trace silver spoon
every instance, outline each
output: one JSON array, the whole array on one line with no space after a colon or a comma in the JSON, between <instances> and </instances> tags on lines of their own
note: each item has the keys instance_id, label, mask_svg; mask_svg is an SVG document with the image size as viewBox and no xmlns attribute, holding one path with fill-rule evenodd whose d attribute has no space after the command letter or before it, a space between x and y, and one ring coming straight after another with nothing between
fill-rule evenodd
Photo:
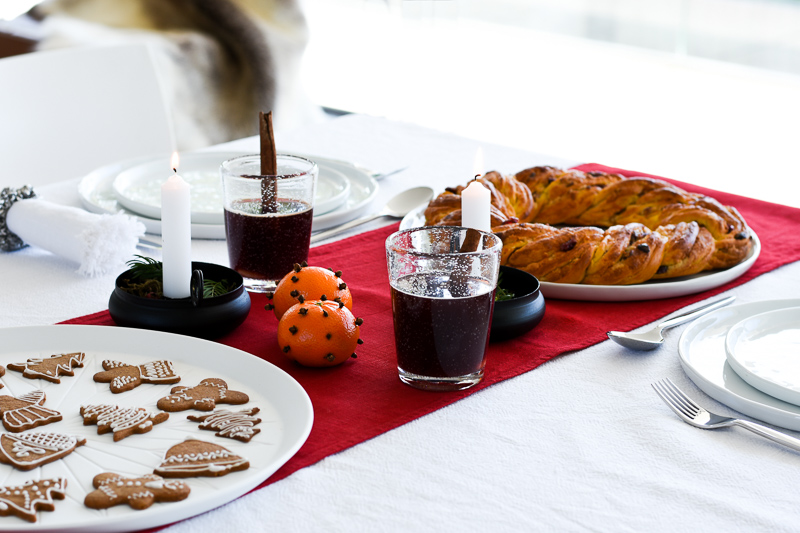
<instances>
[{"instance_id":1,"label":"silver spoon","mask_svg":"<svg viewBox=\"0 0 800 533\"><path fill-rule=\"evenodd\" d=\"M406 190L391 198L380 212L368 215L343 224L331 229L317 233L312 235L310 242L313 243L329 238L346 230L368 222L378 218L386 216L398 218L402 218L415 208L425 203L429 202L433 195L433 189L426 186L421 186Z\"/></svg>"},{"instance_id":2,"label":"silver spoon","mask_svg":"<svg viewBox=\"0 0 800 533\"><path fill-rule=\"evenodd\" d=\"M636 350L652 350L663 344L664 340L662 334L663 330L680 325L700 317L712 311L728 305L735 300L735 296L729 296L706 305L684 314L669 319L659 324L654 328L646 332L640 333L630 333L613 331L607 332L608 337L612 340L625 347Z\"/></svg>"}]
</instances>

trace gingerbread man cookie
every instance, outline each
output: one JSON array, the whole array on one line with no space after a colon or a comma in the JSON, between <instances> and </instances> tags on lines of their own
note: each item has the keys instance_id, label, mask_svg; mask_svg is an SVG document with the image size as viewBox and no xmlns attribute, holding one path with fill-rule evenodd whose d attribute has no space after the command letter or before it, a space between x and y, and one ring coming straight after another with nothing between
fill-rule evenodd
<instances>
[{"instance_id":1,"label":"gingerbread man cookie","mask_svg":"<svg viewBox=\"0 0 800 533\"><path fill-rule=\"evenodd\" d=\"M244 442L249 442L253 436L260 432L260 429L253 427L262 420L253 416L259 412L259 408L254 407L248 410L242 410L237 412L233 412L226 410L218 410L206 415L189 415L187 418L192 421L201 422L199 429L216 431L215 436L225 437L238 440Z\"/></svg>"},{"instance_id":2,"label":"gingerbread man cookie","mask_svg":"<svg viewBox=\"0 0 800 533\"><path fill-rule=\"evenodd\" d=\"M154 361L135 366L112 360L105 360L101 363L105 371L95 374L93 378L95 382L110 383L110 391L115 394L134 389L143 383L160 384L171 384L179 382L181 377L175 373L172 362L165 360Z\"/></svg>"},{"instance_id":3,"label":"gingerbread man cookie","mask_svg":"<svg viewBox=\"0 0 800 533\"><path fill-rule=\"evenodd\" d=\"M113 405L101 404L84 406L80 407L80 413L84 419L84 425L98 424L97 433L104 434L113 431L113 438L115 442L123 439L133 434L142 434L150 431L154 425L164 422L169 418L169 414L160 412L155 415L140 407L122 407Z\"/></svg>"},{"instance_id":4,"label":"gingerbread man cookie","mask_svg":"<svg viewBox=\"0 0 800 533\"><path fill-rule=\"evenodd\" d=\"M202 411L210 411L214 409L217 403L242 404L249 402L249 397L245 393L228 389L225 381L218 378L208 378L203 380L196 387L189 387L181 386L172 388L170 395L158 400L157 407L164 411L173 412L194 409Z\"/></svg>"},{"instance_id":5,"label":"gingerbread man cookie","mask_svg":"<svg viewBox=\"0 0 800 533\"><path fill-rule=\"evenodd\" d=\"M78 446L86 444L85 438L55 433L24 433L16 435L3 433L0 437L0 463L9 464L19 470L26 471L60 459L68 455Z\"/></svg>"},{"instance_id":6,"label":"gingerbread man cookie","mask_svg":"<svg viewBox=\"0 0 800 533\"><path fill-rule=\"evenodd\" d=\"M73 367L83 367L85 357L85 353L81 352L76 353L58 354L52 355L48 358L30 358L24 363L13 363L7 365L8 369L15 371L22 372L23 376L30 379L43 379L58 384L61 382L60 377L63 375L70 376L74 375Z\"/></svg>"},{"instance_id":7,"label":"gingerbread man cookie","mask_svg":"<svg viewBox=\"0 0 800 533\"><path fill-rule=\"evenodd\" d=\"M4 366L0 365L0 377L4 376L6 372L6 370ZM0 388L4 388L4 384L0 383Z\"/></svg>"},{"instance_id":8,"label":"gingerbread man cookie","mask_svg":"<svg viewBox=\"0 0 800 533\"><path fill-rule=\"evenodd\" d=\"M31 522L37 522L36 511L51 511L55 509L54 499L64 500L67 480L62 477L42 480L32 480L18 486L0 487L0 516L8 516L12 515Z\"/></svg>"},{"instance_id":9,"label":"gingerbread man cookie","mask_svg":"<svg viewBox=\"0 0 800 533\"><path fill-rule=\"evenodd\" d=\"M250 465L248 460L217 444L199 440L188 438L184 442L174 445L166 452L164 461L154 472L164 477L218 477L234 472L248 469Z\"/></svg>"},{"instance_id":10,"label":"gingerbread man cookie","mask_svg":"<svg viewBox=\"0 0 800 533\"><path fill-rule=\"evenodd\" d=\"M190 488L186 483L178 480L165 480L161 477L153 474L146 474L140 477L132 478L113 473L102 473L94 477L93 484L96 490L86 495L84 502L85 506L94 509L106 509L126 502L132 509L141 510L148 508L155 502L174 502L184 500L189 496Z\"/></svg>"},{"instance_id":11,"label":"gingerbread man cookie","mask_svg":"<svg viewBox=\"0 0 800 533\"><path fill-rule=\"evenodd\" d=\"M3 425L8 431L16 433L62 420L62 415L57 411L42 406L46 398L45 393L39 389L15 398L7 395L0 396L0 409Z\"/></svg>"}]
</instances>

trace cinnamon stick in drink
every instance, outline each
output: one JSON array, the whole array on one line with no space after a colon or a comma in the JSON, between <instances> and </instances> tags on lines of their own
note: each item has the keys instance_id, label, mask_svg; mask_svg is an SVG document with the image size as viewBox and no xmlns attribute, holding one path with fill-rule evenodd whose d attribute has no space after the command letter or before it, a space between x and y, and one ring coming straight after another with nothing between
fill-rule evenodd
<instances>
[{"instance_id":1,"label":"cinnamon stick in drink","mask_svg":"<svg viewBox=\"0 0 800 533\"><path fill-rule=\"evenodd\" d=\"M272 121L272 111L266 114L259 112L260 151L261 171L261 213L276 213L277 211L277 168L277 159Z\"/></svg>"},{"instance_id":2,"label":"cinnamon stick in drink","mask_svg":"<svg viewBox=\"0 0 800 533\"><path fill-rule=\"evenodd\" d=\"M456 257L448 284L448 289L452 296L457 297L463 297L470 296L469 285L468 283L471 272L471 261L467 258L460 258ZM465 238L459 249L459 253L467 253L477 251L482 241L482 236L480 232L471 228L467 228Z\"/></svg>"}]
</instances>

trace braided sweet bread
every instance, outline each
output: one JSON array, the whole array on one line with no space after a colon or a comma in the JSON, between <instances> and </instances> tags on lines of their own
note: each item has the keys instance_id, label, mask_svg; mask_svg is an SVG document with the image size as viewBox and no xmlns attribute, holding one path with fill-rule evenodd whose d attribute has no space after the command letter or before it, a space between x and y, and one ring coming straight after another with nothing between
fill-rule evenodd
<instances>
[{"instance_id":1,"label":"braided sweet bread","mask_svg":"<svg viewBox=\"0 0 800 533\"><path fill-rule=\"evenodd\" d=\"M541 166L524 170L511 177L491 171L479 179L491 192L491 228L503 241L501 264L525 270L537 276L541 281L603 285L623 285L639 283L649 280L685 276L712 269L722 269L736 265L747 257L753 246L752 236L744 220L734 207L722 205L712 198L684 191L664 181L644 177L628 178L615 174L569 170ZM460 195L465 187L449 188L431 202L425 212L426 225L461 225Z\"/></svg>"}]
</instances>

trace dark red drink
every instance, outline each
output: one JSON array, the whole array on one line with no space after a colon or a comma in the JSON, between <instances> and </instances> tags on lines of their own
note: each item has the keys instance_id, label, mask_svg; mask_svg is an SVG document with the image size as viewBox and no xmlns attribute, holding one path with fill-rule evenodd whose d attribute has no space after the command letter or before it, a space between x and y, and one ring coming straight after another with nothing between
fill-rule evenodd
<instances>
[{"instance_id":1,"label":"dark red drink","mask_svg":"<svg viewBox=\"0 0 800 533\"><path fill-rule=\"evenodd\" d=\"M295 200L279 200L277 213L261 214L261 199L235 201L232 211L225 209L225 224L230 266L245 278L276 281L292 270L293 265L307 260L313 216L313 208L306 203Z\"/></svg>"},{"instance_id":2,"label":"dark red drink","mask_svg":"<svg viewBox=\"0 0 800 533\"><path fill-rule=\"evenodd\" d=\"M490 284L483 280L471 278L455 292L469 296L456 298L451 296L450 276L433 274L413 274L398 279L391 289L395 337L398 365L402 372L428 377L453 378L483 372L484 358L488 344L494 300L494 292Z\"/></svg>"}]
</instances>

